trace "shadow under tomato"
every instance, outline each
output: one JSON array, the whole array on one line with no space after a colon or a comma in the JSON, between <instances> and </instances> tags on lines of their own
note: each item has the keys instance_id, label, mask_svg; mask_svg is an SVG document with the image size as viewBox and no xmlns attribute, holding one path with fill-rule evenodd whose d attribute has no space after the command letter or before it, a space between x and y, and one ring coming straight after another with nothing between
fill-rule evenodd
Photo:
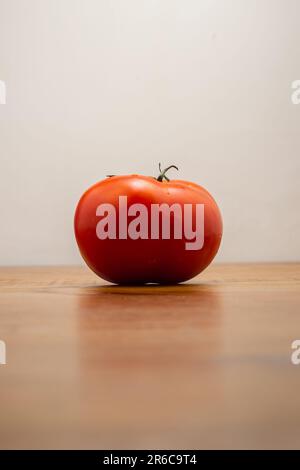
<instances>
[{"instance_id":1,"label":"shadow under tomato","mask_svg":"<svg viewBox=\"0 0 300 470\"><path fill-rule=\"evenodd\" d=\"M167 321L168 318L182 318L182 321L187 321L187 318L196 323L215 320L221 317L223 305L223 298L217 286L209 283L194 284L190 283L189 284L167 285L157 285L153 284L138 286L112 285L105 285L82 288L77 297L78 309L80 322L86 322L90 321L90 314L95 313L94 321L103 322L104 319L113 318L122 322L124 318L130 316L131 320L142 321L147 317L158 321L162 320Z\"/></svg>"}]
</instances>

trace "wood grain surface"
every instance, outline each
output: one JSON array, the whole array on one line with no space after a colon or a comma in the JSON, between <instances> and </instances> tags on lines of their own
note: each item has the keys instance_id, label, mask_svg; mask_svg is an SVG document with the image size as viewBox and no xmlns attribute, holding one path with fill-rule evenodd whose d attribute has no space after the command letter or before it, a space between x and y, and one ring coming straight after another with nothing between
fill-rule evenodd
<instances>
[{"instance_id":1,"label":"wood grain surface","mask_svg":"<svg viewBox=\"0 0 300 470\"><path fill-rule=\"evenodd\" d=\"M7 365L0 365L0 449L23 448L173 449L250 448L300 448L300 367L291 363L291 341L300 338L300 266L296 264L214 265L189 283L175 286L118 287L104 283L85 267L0 268L0 339L7 343Z\"/></svg>"}]
</instances>

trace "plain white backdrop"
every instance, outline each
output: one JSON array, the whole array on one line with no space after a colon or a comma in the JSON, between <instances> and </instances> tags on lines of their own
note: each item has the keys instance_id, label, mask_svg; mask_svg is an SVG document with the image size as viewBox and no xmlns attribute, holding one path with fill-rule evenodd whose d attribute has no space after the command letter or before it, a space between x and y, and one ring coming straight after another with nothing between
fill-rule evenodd
<instances>
[{"instance_id":1,"label":"plain white backdrop","mask_svg":"<svg viewBox=\"0 0 300 470\"><path fill-rule=\"evenodd\" d=\"M0 211L1 223L0 264L65 264L81 262L73 236L73 215L78 198L87 187L109 174L141 173L156 176L159 162L166 166L174 163L180 167L180 178L194 181L206 187L219 203L224 218L224 238L217 261L294 261L300 259L299 177L300 163L300 106L292 103L292 82L300 78L300 1L293 0L0 0L0 79L6 82L6 105L0 105Z\"/></svg>"}]
</instances>

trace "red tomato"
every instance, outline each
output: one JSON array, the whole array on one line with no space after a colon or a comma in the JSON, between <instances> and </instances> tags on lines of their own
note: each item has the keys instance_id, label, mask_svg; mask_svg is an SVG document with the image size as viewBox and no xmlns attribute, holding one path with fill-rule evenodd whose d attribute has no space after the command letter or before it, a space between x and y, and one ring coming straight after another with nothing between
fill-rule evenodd
<instances>
[{"instance_id":1,"label":"red tomato","mask_svg":"<svg viewBox=\"0 0 300 470\"><path fill-rule=\"evenodd\" d=\"M212 196L202 187L194 183L178 180L169 180L164 174L170 167L157 178L137 175L113 176L97 183L87 190L81 198L76 209L74 225L76 238L81 254L89 267L102 278L117 284L178 283L194 277L209 265L217 253L222 238L222 221L219 209ZM163 207L167 210L162 216L160 211ZM188 232L188 220L192 231ZM153 221L156 214L155 225ZM194 233L194 239L190 238Z\"/></svg>"}]
</instances>

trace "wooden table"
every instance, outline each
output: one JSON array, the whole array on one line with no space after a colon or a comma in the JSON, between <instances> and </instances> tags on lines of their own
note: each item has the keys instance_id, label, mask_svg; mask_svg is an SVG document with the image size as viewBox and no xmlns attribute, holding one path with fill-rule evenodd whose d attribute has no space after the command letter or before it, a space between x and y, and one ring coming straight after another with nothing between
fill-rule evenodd
<instances>
[{"instance_id":1,"label":"wooden table","mask_svg":"<svg viewBox=\"0 0 300 470\"><path fill-rule=\"evenodd\" d=\"M0 448L122 448L184 449L219 448L300 448L300 367L291 363L291 342L300 337L300 266L296 264L214 265L188 284L175 286L118 287L104 283L85 267L0 268L0 338L7 343L7 365L0 365Z\"/></svg>"}]
</instances>

